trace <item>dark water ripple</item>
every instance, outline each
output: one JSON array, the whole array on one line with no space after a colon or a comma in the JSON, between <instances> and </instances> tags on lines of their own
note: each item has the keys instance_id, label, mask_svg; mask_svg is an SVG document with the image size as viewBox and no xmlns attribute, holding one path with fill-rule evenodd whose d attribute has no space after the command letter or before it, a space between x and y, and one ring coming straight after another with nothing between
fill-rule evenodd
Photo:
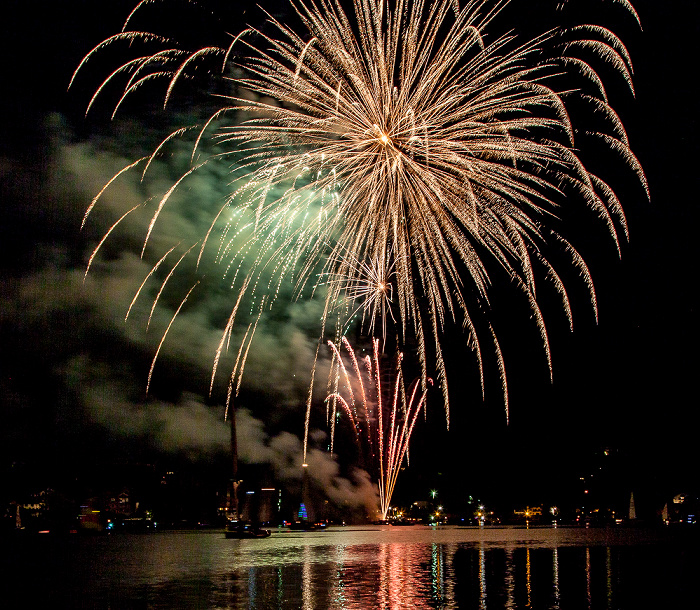
<instances>
[{"instance_id":1,"label":"dark water ripple","mask_svg":"<svg viewBox=\"0 0 700 610\"><path fill-rule=\"evenodd\" d=\"M411 527L341 528L318 532L277 532L264 540L226 540L221 532L169 532L142 535L126 534L92 538L12 537L2 543L3 607L128 609L209 608L309 609L439 608L567 610L626 610L700 607L698 534L694 529L676 531L616 528L588 529L578 528L494 529Z\"/></svg>"}]
</instances>

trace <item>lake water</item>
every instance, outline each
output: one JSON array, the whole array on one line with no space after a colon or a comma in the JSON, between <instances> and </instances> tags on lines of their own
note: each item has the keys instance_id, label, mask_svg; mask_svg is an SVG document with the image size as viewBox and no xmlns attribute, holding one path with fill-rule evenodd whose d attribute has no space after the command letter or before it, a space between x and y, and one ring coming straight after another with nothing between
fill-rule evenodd
<instances>
[{"instance_id":1,"label":"lake water","mask_svg":"<svg viewBox=\"0 0 700 610\"><path fill-rule=\"evenodd\" d=\"M271 538L254 540L226 540L221 531L165 532L154 534L120 534L94 538L37 536L12 538L3 544L1 606L9 608L211 608L310 609L441 608L494 609L501 608L564 609L659 609L700 607L698 534L694 529L673 531L630 528L452 528L369 526L332 528L314 532L273 531Z\"/></svg>"}]
</instances>

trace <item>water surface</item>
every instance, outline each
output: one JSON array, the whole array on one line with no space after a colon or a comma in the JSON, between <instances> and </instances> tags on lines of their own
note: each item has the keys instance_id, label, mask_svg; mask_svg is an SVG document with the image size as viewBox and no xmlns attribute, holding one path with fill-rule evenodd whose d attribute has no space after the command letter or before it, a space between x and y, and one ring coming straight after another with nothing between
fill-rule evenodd
<instances>
[{"instance_id":1,"label":"water surface","mask_svg":"<svg viewBox=\"0 0 700 610\"><path fill-rule=\"evenodd\" d=\"M153 534L120 534L91 538L15 537L3 546L3 573L6 607L106 608L337 609L411 608L538 609L626 609L700 607L700 588L696 580L700 566L696 532L692 529L679 531L624 528L516 528L400 527L380 526L333 528L312 532L275 531L269 539L226 540L221 532L165 532Z\"/></svg>"}]
</instances>

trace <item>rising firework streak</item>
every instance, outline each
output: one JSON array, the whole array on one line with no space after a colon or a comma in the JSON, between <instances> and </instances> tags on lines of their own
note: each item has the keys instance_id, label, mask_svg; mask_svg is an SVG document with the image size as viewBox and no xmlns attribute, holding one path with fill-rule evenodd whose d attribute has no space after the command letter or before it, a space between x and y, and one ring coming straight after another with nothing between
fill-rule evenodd
<instances>
[{"instance_id":1,"label":"rising firework streak","mask_svg":"<svg viewBox=\"0 0 700 610\"><path fill-rule=\"evenodd\" d=\"M420 412L425 408L426 391L419 391L419 379L415 380L406 392L401 364L402 354L397 356L392 390L388 401L383 401L382 373L380 369L379 340L373 340L373 355L364 358L365 370L363 374L355 353L345 337L340 341L350 359L352 374L348 372L342 357L340 347L332 342L328 342L334 357L335 391L326 398L331 408L331 420L334 424L338 410L345 414L352 426L360 450L365 452L363 464L375 469L379 488L381 519L385 521L403 460L407 457L409 442Z\"/></svg>"}]
</instances>

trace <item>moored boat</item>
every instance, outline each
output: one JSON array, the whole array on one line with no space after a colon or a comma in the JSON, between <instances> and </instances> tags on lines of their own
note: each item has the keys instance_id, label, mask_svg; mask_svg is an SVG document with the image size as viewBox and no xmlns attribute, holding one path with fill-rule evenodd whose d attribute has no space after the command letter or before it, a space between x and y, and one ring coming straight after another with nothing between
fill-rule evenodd
<instances>
[{"instance_id":1,"label":"moored boat","mask_svg":"<svg viewBox=\"0 0 700 610\"><path fill-rule=\"evenodd\" d=\"M230 539L264 538L271 536L271 531L267 529L259 528L241 521L236 522L230 522L227 526L225 532L225 538Z\"/></svg>"}]
</instances>

